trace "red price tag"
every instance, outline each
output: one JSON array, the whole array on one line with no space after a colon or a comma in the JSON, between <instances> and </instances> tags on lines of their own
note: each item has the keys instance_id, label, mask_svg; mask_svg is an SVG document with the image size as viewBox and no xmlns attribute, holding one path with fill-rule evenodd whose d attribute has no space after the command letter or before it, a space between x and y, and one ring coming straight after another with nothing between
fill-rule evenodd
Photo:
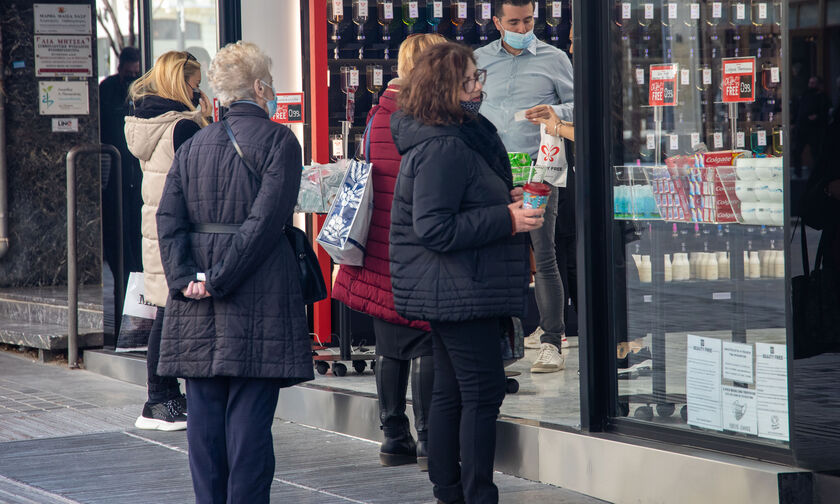
<instances>
[{"instance_id":1,"label":"red price tag","mask_svg":"<svg viewBox=\"0 0 840 504\"><path fill-rule=\"evenodd\" d=\"M651 65L650 70L649 101L650 106L677 106L677 81L679 73L678 64L673 63L671 64Z\"/></svg>"},{"instance_id":2,"label":"red price tag","mask_svg":"<svg viewBox=\"0 0 840 504\"><path fill-rule=\"evenodd\" d=\"M750 58L729 58L723 60L722 83L722 94L724 103L755 102L755 76L756 60L754 56Z\"/></svg>"},{"instance_id":3,"label":"red price tag","mask_svg":"<svg viewBox=\"0 0 840 504\"><path fill-rule=\"evenodd\" d=\"M277 111L272 118L274 122L285 124L303 124L305 119L304 110L304 93L276 93L277 107Z\"/></svg>"}]
</instances>

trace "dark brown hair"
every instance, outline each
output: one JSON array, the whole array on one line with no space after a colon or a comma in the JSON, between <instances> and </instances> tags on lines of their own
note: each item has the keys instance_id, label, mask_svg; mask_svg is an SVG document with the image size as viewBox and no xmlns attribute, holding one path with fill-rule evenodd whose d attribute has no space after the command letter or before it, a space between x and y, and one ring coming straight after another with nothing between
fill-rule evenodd
<instances>
[{"instance_id":1,"label":"dark brown hair","mask_svg":"<svg viewBox=\"0 0 840 504\"><path fill-rule=\"evenodd\" d=\"M408 81L401 84L398 101L401 110L423 124L434 125L461 124L467 115L460 105L460 98L465 72L469 62L476 63L472 50L464 45L449 42L431 47L422 52L416 61Z\"/></svg>"}]
</instances>

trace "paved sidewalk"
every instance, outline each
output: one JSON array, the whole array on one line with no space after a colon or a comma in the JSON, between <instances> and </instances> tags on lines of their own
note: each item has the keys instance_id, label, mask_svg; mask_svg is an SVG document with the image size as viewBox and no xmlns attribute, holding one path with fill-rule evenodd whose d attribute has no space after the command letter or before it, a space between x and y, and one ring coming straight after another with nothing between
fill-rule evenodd
<instances>
[{"instance_id":1,"label":"paved sidewalk","mask_svg":"<svg viewBox=\"0 0 840 504\"><path fill-rule=\"evenodd\" d=\"M0 352L0 504L108 504L189 503L194 501L187 459L187 445L185 432L168 433L133 429L133 423L145 399L144 388L80 370L73 371L57 365L38 364L8 353ZM273 428L277 462L271 503L320 504L374 503L428 503L434 501L427 475L410 466L384 468L379 465L376 443L291 423L277 419ZM602 502L570 491L497 473L496 478L504 503L592 504Z\"/></svg>"}]
</instances>

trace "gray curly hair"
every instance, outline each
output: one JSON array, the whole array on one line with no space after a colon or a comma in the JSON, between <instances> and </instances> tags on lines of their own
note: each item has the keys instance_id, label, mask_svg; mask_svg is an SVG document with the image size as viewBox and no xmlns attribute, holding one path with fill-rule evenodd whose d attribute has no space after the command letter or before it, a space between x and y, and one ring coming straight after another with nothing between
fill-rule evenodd
<instances>
[{"instance_id":1,"label":"gray curly hair","mask_svg":"<svg viewBox=\"0 0 840 504\"><path fill-rule=\"evenodd\" d=\"M227 45L220 50L213 59L207 73L210 84L222 106L228 106L234 101L246 99L255 99L253 85L255 80L262 80L271 84L271 76L270 72L271 60L257 45L249 42L238 41Z\"/></svg>"}]
</instances>

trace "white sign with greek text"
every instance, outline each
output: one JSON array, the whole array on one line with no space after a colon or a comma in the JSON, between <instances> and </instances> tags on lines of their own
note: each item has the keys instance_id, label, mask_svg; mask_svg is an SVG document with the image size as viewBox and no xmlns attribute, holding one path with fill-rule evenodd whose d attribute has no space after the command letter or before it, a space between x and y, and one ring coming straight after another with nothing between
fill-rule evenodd
<instances>
[{"instance_id":1,"label":"white sign with greek text","mask_svg":"<svg viewBox=\"0 0 840 504\"><path fill-rule=\"evenodd\" d=\"M35 64L37 77L92 77L92 59L91 36L78 36L50 35L48 36L35 36Z\"/></svg>"},{"instance_id":2,"label":"white sign with greek text","mask_svg":"<svg viewBox=\"0 0 840 504\"><path fill-rule=\"evenodd\" d=\"M85 81L39 81L39 113L43 115L89 115L88 83Z\"/></svg>"},{"instance_id":3,"label":"white sign with greek text","mask_svg":"<svg viewBox=\"0 0 840 504\"><path fill-rule=\"evenodd\" d=\"M36 34L91 34L91 8L89 4L34 4L34 22Z\"/></svg>"}]
</instances>

